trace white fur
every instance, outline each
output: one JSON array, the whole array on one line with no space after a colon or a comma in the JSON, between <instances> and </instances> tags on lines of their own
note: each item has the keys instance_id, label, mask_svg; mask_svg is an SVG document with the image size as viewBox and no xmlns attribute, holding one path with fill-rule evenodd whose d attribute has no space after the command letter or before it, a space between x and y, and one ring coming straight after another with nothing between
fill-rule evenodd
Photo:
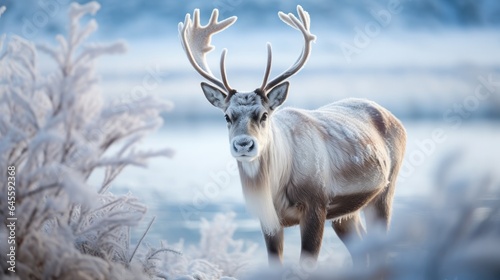
<instances>
[{"instance_id":1,"label":"white fur","mask_svg":"<svg viewBox=\"0 0 500 280\"><path fill-rule=\"evenodd\" d=\"M342 120L355 113L346 111L343 107L337 108L333 105L313 111L297 109L286 109L276 112L273 116L266 146L269 158L260 158L251 162L242 163L243 170L251 179L258 175L261 160L267 160L268 178L265 188L270 189L270 193L263 191L253 193L253 197L247 201L255 206L251 208L259 208L257 213L267 231L279 227L279 220L275 219L275 213L286 216L297 215L297 211L287 198L285 189L294 186L298 187L311 186L322 189L310 191L320 191L330 197L337 195L345 195L376 190L387 185L390 168L390 158L385 143L371 123L367 116L359 115L357 119ZM359 178L346 177L342 172L354 165L359 169L363 169ZM374 157L379 164L374 165L371 161ZM310 123L304 123L304 119L311 119ZM332 135L326 139L322 134ZM262 197L268 194L272 197Z\"/></svg>"},{"instance_id":2,"label":"white fur","mask_svg":"<svg viewBox=\"0 0 500 280\"><path fill-rule=\"evenodd\" d=\"M259 171L260 165L259 159L254 159L256 160L248 161L241 161L241 165L243 170L248 177L253 178L257 175Z\"/></svg>"},{"instance_id":3,"label":"white fur","mask_svg":"<svg viewBox=\"0 0 500 280\"><path fill-rule=\"evenodd\" d=\"M263 231L267 234L272 235L278 231L281 227L280 220L276 212L271 193L271 189L266 187L262 187L258 188L244 188L244 193L247 204L251 212L259 218Z\"/></svg>"},{"instance_id":4,"label":"white fur","mask_svg":"<svg viewBox=\"0 0 500 280\"><path fill-rule=\"evenodd\" d=\"M388 186L391 162L389 147L374 124L368 110L359 109L355 106L373 106L373 110L384 110L376 104L357 99L349 99L334 103L312 111L288 108L276 112L270 117L267 131L259 131L254 135L247 135L258 141L258 150L256 159L237 158L241 166L240 171L247 179L242 181L244 193L249 209L258 216L266 233L273 233L283 225L284 219L288 225L292 221L300 218L300 209L290 199L290 194L295 194L316 192L322 197L332 198L338 195L347 195L374 191ZM240 104L233 100L229 111L243 114L250 111L246 104ZM244 93L236 101L243 103Z\"/></svg>"}]
</instances>

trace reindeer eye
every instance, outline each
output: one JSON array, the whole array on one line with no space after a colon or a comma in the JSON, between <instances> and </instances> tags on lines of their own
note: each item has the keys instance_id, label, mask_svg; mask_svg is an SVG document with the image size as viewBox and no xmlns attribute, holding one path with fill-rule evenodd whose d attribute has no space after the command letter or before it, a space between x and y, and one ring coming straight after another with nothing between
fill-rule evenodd
<instances>
[{"instance_id":1,"label":"reindeer eye","mask_svg":"<svg viewBox=\"0 0 500 280\"><path fill-rule=\"evenodd\" d=\"M262 116L260 122L265 122L266 121L268 117L268 113L266 111Z\"/></svg>"},{"instance_id":2,"label":"reindeer eye","mask_svg":"<svg viewBox=\"0 0 500 280\"><path fill-rule=\"evenodd\" d=\"M232 122L229 116L227 114L223 116L225 117L225 119L228 124L231 124Z\"/></svg>"}]
</instances>

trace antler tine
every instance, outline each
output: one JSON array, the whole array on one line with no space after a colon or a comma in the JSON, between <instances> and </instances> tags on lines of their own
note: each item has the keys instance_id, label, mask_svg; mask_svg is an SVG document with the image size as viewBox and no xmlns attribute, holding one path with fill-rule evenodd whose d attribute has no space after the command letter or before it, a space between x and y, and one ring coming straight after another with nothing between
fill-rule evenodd
<instances>
[{"instance_id":1,"label":"antler tine","mask_svg":"<svg viewBox=\"0 0 500 280\"><path fill-rule=\"evenodd\" d=\"M228 94L232 94L233 90L230 86L228 82L228 81L225 69L225 58L227 53L227 49L225 48L222 53L220 63L220 69L221 73L222 81L228 93Z\"/></svg>"},{"instance_id":2,"label":"antler tine","mask_svg":"<svg viewBox=\"0 0 500 280\"><path fill-rule=\"evenodd\" d=\"M304 24L305 29L308 30L309 30L310 26L310 17L308 12L304 10L303 9L300 5L298 5L297 10L297 12L301 20Z\"/></svg>"},{"instance_id":3,"label":"antler tine","mask_svg":"<svg viewBox=\"0 0 500 280\"><path fill-rule=\"evenodd\" d=\"M218 10L214 9L212 13L208 24L204 26L200 25L200 11L195 9L192 21L190 13L186 14L184 23L180 22L179 25L179 32L181 43L190 63L198 73L210 82L222 89L226 89L227 93L231 91L231 88L225 86L228 85L226 77L222 78L227 82L222 82L213 75L206 61L206 54L213 50L215 48L211 44L211 36L227 28L234 23L238 19L234 16L218 22Z\"/></svg>"},{"instance_id":4,"label":"antler tine","mask_svg":"<svg viewBox=\"0 0 500 280\"><path fill-rule=\"evenodd\" d=\"M311 45L317 37L310 32L310 18L308 13L299 5L297 7L297 13L300 18L300 21L293 13L286 14L280 11L278 14L281 20L288 25L298 30L303 34L304 40L304 46L300 56L299 57L296 62L285 71L267 84L264 89L267 91L288 78L295 74L303 68L310 54L311 50Z\"/></svg>"},{"instance_id":5,"label":"antler tine","mask_svg":"<svg viewBox=\"0 0 500 280\"><path fill-rule=\"evenodd\" d=\"M268 42L267 45L267 61L266 68L262 84L260 88L260 90L264 92L268 79L270 74L272 62L272 48L271 43Z\"/></svg>"},{"instance_id":6,"label":"antler tine","mask_svg":"<svg viewBox=\"0 0 500 280\"><path fill-rule=\"evenodd\" d=\"M199 9L195 9L193 13L193 26L194 28L198 28L202 27L200 25L200 11Z\"/></svg>"}]
</instances>

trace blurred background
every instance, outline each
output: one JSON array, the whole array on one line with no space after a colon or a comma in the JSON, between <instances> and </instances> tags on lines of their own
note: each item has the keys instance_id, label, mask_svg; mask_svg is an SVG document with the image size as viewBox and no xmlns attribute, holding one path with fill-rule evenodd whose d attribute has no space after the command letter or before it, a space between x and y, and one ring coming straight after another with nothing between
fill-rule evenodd
<instances>
[{"instance_id":1,"label":"blurred background","mask_svg":"<svg viewBox=\"0 0 500 280\"><path fill-rule=\"evenodd\" d=\"M264 247L257 219L246 213L238 175L229 151L225 121L222 113L207 102L199 86L202 79L188 63L178 38L177 24L196 8L201 8L202 23L206 23L213 8L219 8L221 18L237 15L239 20L227 30L215 36L212 43L217 47L208 57L213 73L219 73L218 62L222 48L229 48L226 64L231 85L239 90L252 90L260 85L266 61L266 42L272 42L274 57L272 76L277 75L295 61L303 47L301 34L279 21L277 11L294 12L299 3L310 13L313 33L318 36L306 68L292 78L289 97L285 105L311 109L347 97L359 97L374 100L389 109L404 123L409 137L405 162L401 172L397 189L394 214L397 222L398 210L413 199L431 194L440 186L436 182L442 161L452 158L456 176L480 178L487 174L497 175L500 170L500 2L495 0L346 0L284 1L274 0L244 1L240 0L180 1L100 0L101 9L95 17L100 28L92 40L99 42L126 41L129 51L124 55L101 59L98 67L103 91L111 103L134 105L133 101L150 94L174 103L174 110L164 115L165 125L143 145L152 149L167 146L177 150L174 160L156 159L151 161L148 169L128 168L117 180L111 191L118 192L130 191L148 204L151 216L157 215L156 223L148 236L152 240L159 238L174 242L182 238L188 244L198 241L200 218L210 218L217 212L235 211L238 225L237 236L260 244L262 255ZM16 34L39 43L56 44L55 35L66 32L69 0L0 0L7 10L0 21L0 33ZM287 234L287 254L298 257L298 230L291 228ZM347 253L331 230L325 230L325 240L343 257ZM53 66L41 55L40 66L47 69Z\"/></svg>"}]
</instances>

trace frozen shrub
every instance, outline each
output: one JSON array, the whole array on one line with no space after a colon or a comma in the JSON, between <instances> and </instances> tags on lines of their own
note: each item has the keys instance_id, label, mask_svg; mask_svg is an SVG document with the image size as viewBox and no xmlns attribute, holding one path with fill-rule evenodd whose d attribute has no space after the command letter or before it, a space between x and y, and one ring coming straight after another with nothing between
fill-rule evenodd
<instances>
[{"instance_id":1,"label":"frozen shrub","mask_svg":"<svg viewBox=\"0 0 500 280\"><path fill-rule=\"evenodd\" d=\"M16 216L16 259L15 274L10 274L12 278L27 279L132 279L150 278L145 268L133 259L133 251L130 247L129 229L140 221L147 208L130 195L116 196L107 191L111 182L128 165L143 166L148 158L155 156L169 156L172 152L167 149L160 151L141 151L137 149L137 142L163 123L159 113L168 108L167 104L148 96L125 107L106 103L99 89L98 80L94 72L94 62L99 56L125 52L124 43L116 43L108 45L84 45L85 39L97 29L97 23L91 19L86 26L80 26L80 19L87 14L94 14L100 7L95 1L84 5L72 4L69 12L70 26L67 37L57 36L58 47L51 47L44 45L37 48L30 42L13 35L0 52L0 168L3 173L0 177L1 198L0 217L3 221L12 216ZM6 206L7 182L7 166L15 167L15 212L11 214ZM56 69L47 75L42 75L37 64L38 50L47 53L57 65ZM9 273L6 258L8 248L6 242L0 242L2 274ZM98 186L89 184L88 177L103 169L102 183ZM0 240L7 240L8 230L4 226L0 228Z\"/></svg>"},{"instance_id":2,"label":"frozen shrub","mask_svg":"<svg viewBox=\"0 0 500 280\"><path fill-rule=\"evenodd\" d=\"M235 213L228 213L226 214L217 214L212 221L202 220L202 224L200 229L201 237L200 243L195 246L189 246L185 251L183 242L181 241L175 244L169 244L162 242L160 248L152 249L147 253L150 255L156 251L172 249L184 253L180 255L170 253L160 254L156 254L152 264L155 271L163 271L163 276L168 279L224 279L228 280L232 277L240 277L252 269L253 259L254 253L256 249L256 244L248 243L243 240L235 240L233 236L237 226L234 221ZM139 259L152 259L149 257L142 257Z\"/></svg>"}]
</instances>

